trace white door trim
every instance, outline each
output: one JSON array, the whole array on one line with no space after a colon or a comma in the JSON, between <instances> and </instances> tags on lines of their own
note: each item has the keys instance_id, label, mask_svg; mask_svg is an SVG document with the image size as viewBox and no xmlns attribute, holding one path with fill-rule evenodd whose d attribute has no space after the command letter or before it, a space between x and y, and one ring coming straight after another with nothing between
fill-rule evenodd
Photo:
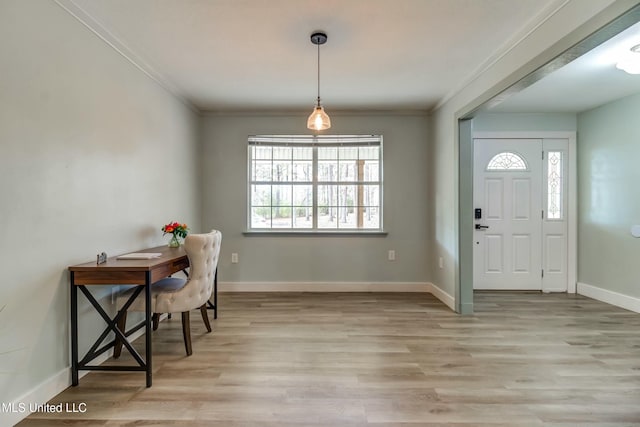
<instances>
[{"instance_id":1,"label":"white door trim","mask_svg":"<svg viewBox=\"0 0 640 427\"><path fill-rule=\"evenodd\" d=\"M568 140L569 149L568 200L568 249L567 260L568 264L567 293L576 293L577 273L577 153L576 132L566 131L479 131L473 132L472 139L516 139L520 138L525 139L550 139L555 138Z\"/></svg>"}]
</instances>

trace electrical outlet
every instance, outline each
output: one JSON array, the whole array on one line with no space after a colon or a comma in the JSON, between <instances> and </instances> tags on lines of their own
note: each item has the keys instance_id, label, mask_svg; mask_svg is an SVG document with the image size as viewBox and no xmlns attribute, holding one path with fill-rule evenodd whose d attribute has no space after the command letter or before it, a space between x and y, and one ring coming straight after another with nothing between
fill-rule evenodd
<instances>
[{"instance_id":1,"label":"electrical outlet","mask_svg":"<svg viewBox=\"0 0 640 427\"><path fill-rule=\"evenodd\" d=\"M444 264L443 257L439 257L439 267L441 270L444 266Z\"/></svg>"},{"instance_id":2,"label":"electrical outlet","mask_svg":"<svg viewBox=\"0 0 640 427\"><path fill-rule=\"evenodd\" d=\"M238 253L232 253L231 256L231 261L234 265L235 264L239 263L239 260Z\"/></svg>"},{"instance_id":3,"label":"electrical outlet","mask_svg":"<svg viewBox=\"0 0 640 427\"><path fill-rule=\"evenodd\" d=\"M391 261L395 261L396 259L396 255L395 250L389 250L388 253L388 260Z\"/></svg>"}]
</instances>

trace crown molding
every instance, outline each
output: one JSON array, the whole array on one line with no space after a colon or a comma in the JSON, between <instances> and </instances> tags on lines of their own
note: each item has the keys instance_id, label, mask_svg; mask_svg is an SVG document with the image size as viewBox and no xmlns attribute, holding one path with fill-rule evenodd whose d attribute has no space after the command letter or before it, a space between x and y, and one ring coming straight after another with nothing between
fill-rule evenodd
<instances>
[{"instance_id":1,"label":"crown molding","mask_svg":"<svg viewBox=\"0 0 640 427\"><path fill-rule=\"evenodd\" d=\"M73 0L54 0L55 3L77 20L128 61L195 113L202 114L201 110L185 97L177 86L167 77L160 72L151 64L145 60L112 32L108 30L105 26L89 13L76 4Z\"/></svg>"},{"instance_id":2,"label":"crown molding","mask_svg":"<svg viewBox=\"0 0 640 427\"><path fill-rule=\"evenodd\" d=\"M270 109L260 110L231 110L202 110L201 115L206 117L209 116L214 117L237 116L280 117L308 117L310 111L299 109L296 110L292 109L274 110ZM378 110L354 109L352 110L332 110L329 112L330 116L345 117L352 116L356 117L377 116L410 116L427 117L431 115L428 110L411 110L407 109L391 110Z\"/></svg>"}]
</instances>

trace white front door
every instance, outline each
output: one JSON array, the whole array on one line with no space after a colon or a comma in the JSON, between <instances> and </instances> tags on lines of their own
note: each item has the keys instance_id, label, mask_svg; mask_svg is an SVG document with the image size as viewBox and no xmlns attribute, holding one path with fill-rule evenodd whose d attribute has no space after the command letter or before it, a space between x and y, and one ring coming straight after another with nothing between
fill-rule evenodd
<instances>
[{"instance_id":1,"label":"white front door","mask_svg":"<svg viewBox=\"0 0 640 427\"><path fill-rule=\"evenodd\" d=\"M569 188L575 189L575 162L571 153L575 151L568 137L547 137L543 138L474 138L474 221L476 228L474 232L474 289L527 290L541 290L545 292L575 292L575 199L569 197ZM574 183L568 185L573 176Z\"/></svg>"},{"instance_id":2,"label":"white front door","mask_svg":"<svg viewBox=\"0 0 640 427\"><path fill-rule=\"evenodd\" d=\"M474 241L474 289L527 290L542 290L542 139L474 139L474 146Z\"/></svg>"}]
</instances>

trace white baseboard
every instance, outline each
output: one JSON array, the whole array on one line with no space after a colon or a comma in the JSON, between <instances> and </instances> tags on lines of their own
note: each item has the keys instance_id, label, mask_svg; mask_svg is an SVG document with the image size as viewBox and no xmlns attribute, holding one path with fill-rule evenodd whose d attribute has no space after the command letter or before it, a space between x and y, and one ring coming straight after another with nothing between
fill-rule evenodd
<instances>
[{"instance_id":1,"label":"white baseboard","mask_svg":"<svg viewBox=\"0 0 640 427\"><path fill-rule=\"evenodd\" d=\"M455 311L455 301L454 297L448 294L430 282L221 282L219 285L219 292L424 292L432 294L452 310Z\"/></svg>"},{"instance_id":2,"label":"white baseboard","mask_svg":"<svg viewBox=\"0 0 640 427\"><path fill-rule=\"evenodd\" d=\"M71 366L63 369L16 399L10 404L12 408L19 409L23 403L24 411L17 410L13 412L0 413L0 425L4 425L13 426L31 414L30 408L36 407L44 404L69 387L72 383L72 377ZM92 364L98 365L103 363L113 355L113 349L110 349L94 359ZM129 340L133 341L144 335L145 331L143 327L130 336ZM82 378L91 371L79 371L79 378ZM145 378L141 376L141 382Z\"/></svg>"},{"instance_id":3,"label":"white baseboard","mask_svg":"<svg viewBox=\"0 0 640 427\"><path fill-rule=\"evenodd\" d=\"M635 312L640 313L640 298L630 296L601 288L583 283L578 282L577 287L577 293L581 295L629 310Z\"/></svg>"},{"instance_id":4,"label":"white baseboard","mask_svg":"<svg viewBox=\"0 0 640 427\"><path fill-rule=\"evenodd\" d=\"M0 413L0 425L13 426L31 414L33 405L40 405L45 403L65 389L71 384L71 372L70 368L65 368L55 374L15 400L10 404L13 411L4 412Z\"/></svg>"},{"instance_id":5,"label":"white baseboard","mask_svg":"<svg viewBox=\"0 0 640 427\"><path fill-rule=\"evenodd\" d=\"M427 282L221 282L218 288L220 292L430 292L432 284Z\"/></svg>"},{"instance_id":6,"label":"white baseboard","mask_svg":"<svg viewBox=\"0 0 640 427\"><path fill-rule=\"evenodd\" d=\"M430 290L429 292L437 298L443 303L447 306L453 311L455 312L455 298L447 293L443 290L435 285L430 283Z\"/></svg>"}]
</instances>

